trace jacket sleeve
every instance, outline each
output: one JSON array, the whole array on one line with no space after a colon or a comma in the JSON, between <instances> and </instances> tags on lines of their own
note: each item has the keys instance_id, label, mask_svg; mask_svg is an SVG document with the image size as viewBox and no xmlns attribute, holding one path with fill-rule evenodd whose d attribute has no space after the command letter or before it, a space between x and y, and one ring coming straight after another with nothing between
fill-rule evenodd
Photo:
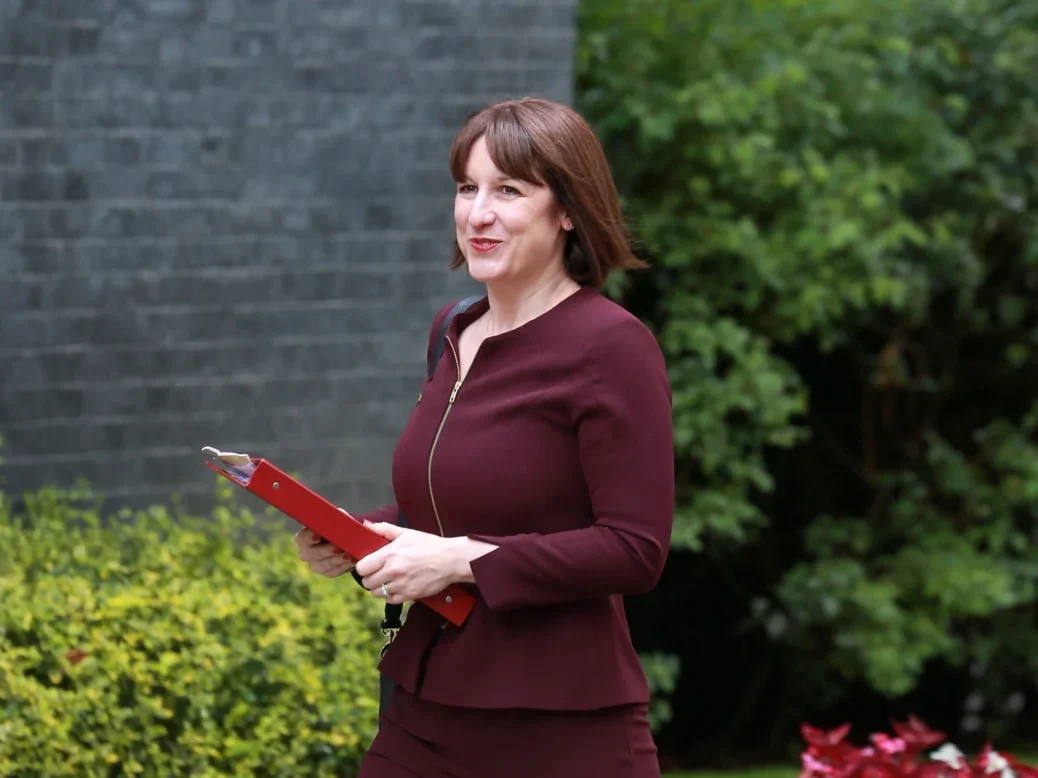
<instances>
[{"instance_id":1,"label":"jacket sleeve","mask_svg":"<svg viewBox=\"0 0 1038 778\"><path fill-rule=\"evenodd\" d=\"M396 503L391 504L363 514L352 514L356 520L363 522L378 523L398 524L399 514L399 509Z\"/></svg>"},{"instance_id":2,"label":"jacket sleeve","mask_svg":"<svg viewBox=\"0 0 1038 778\"><path fill-rule=\"evenodd\" d=\"M527 534L502 537L469 535L474 539L494 544L499 547L470 563L477 587L489 608L499 610L564 603L616 594L623 595L647 592L656 585L669 551L674 509L674 464L671 396L664 359L653 336L642 323L632 318L612 327L604 339L589 349L580 368L582 379L575 397L575 425L581 463L593 514L593 523L589 527L542 535Z\"/></svg>"}]
</instances>

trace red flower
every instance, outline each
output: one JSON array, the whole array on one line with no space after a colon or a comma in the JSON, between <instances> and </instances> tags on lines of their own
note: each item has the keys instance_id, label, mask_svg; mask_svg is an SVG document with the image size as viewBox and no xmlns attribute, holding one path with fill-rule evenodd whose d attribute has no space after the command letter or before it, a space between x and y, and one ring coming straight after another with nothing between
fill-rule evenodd
<instances>
[{"instance_id":1,"label":"red flower","mask_svg":"<svg viewBox=\"0 0 1038 778\"><path fill-rule=\"evenodd\" d=\"M914 754L936 746L944 742L946 738L945 733L932 729L914 715L909 715L907 722L891 722L896 734L906 743L906 752Z\"/></svg>"},{"instance_id":2,"label":"red flower","mask_svg":"<svg viewBox=\"0 0 1038 778\"><path fill-rule=\"evenodd\" d=\"M853 770L847 772L859 778L904 778L911 773L904 771L902 766L892 760L887 754L873 753L873 755L859 758Z\"/></svg>"},{"instance_id":3,"label":"red flower","mask_svg":"<svg viewBox=\"0 0 1038 778\"><path fill-rule=\"evenodd\" d=\"M805 723L801 727L801 732L804 739L808 744L807 753L813 756L834 759L845 759L856 751L850 744L846 743L845 739L851 728L850 723L846 723L841 726L829 731L825 731L811 726Z\"/></svg>"},{"instance_id":4,"label":"red flower","mask_svg":"<svg viewBox=\"0 0 1038 778\"><path fill-rule=\"evenodd\" d=\"M977 756L975 762L975 766L981 775L986 774L991 759L992 747L990 743L986 743L983 748Z\"/></svg>"},{"instance_id":5,"label":"red flower","mask_svg":"<svg viewBox=\"0 0 1038 778\"><path fill-rule=\"evenodd\" d=\"M834 746L842 743L851 730L851 723L845 723L841 726L832 730L828 731L813 727L805 723L801 727L801 731L804 738L810 745L827 746Z\"/></svg>"}]
</instances>

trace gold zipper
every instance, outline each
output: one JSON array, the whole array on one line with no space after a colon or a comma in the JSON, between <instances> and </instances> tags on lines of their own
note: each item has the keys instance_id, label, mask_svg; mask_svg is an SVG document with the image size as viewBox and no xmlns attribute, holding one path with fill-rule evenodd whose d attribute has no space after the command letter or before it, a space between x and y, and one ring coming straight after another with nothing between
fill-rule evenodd
<instances>
[{"instance_id":1,"label":"gold zipper","mask_svg":"<svg viewBox=\"0 0 1038 778\"><path fill-rule=\"evenodd\" d=\"M446 408L434 438L429 454L427 475L429 494L440 535L445 535L434 497L432 483L432 469L434 452L448 416L463 382L462 379L458 354L451 339L446 337L446 342L450 346L456 366L457 377Z\"/></svg>"}]
</instances>

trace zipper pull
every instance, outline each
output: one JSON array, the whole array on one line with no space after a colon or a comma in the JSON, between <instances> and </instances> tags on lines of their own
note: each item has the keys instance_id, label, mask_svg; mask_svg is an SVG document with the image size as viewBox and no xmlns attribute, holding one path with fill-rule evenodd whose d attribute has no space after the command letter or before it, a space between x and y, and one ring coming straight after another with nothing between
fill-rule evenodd
<instances>
[{"instance_id":1,"label":"zipper pull","mask_svg":"<svg viewBox=\"0 0 1038 778\"><path fill-rule=\"evenodd\" d=\"M456 381L453 389L449 399L449 404L453 404L455 400L457 394L461 386L461 381Z\"/></svg>"}]
</instances>

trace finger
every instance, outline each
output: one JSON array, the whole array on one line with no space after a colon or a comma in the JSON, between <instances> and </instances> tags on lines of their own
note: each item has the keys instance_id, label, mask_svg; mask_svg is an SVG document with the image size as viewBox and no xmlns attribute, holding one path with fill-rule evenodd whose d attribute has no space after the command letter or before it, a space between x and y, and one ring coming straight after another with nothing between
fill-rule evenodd
<instances>
[{"instance_id":1,"label":"finger","mask_svg":"<svg viewBox=\"0 0 1038 778\"><path fill-rule=\"evenodd\" d=\"M337 565L342 564L348 566L351 570L355 565L355 561L348 554L336 553L333 551L322 552L322 557L312 560L313 564L328 565Z\"/></svg>"},{"instance_id":2,"label":"finger","mask_svg":"<svg viewBox=\"0 0 1038 778\"><path fill-rule=\"evenodd\" d=\"M336 578L341 576L348 572L348 568L342 567L331 567L321 574L329 578Z\"/></svg>"},{"instance_id":3,"label":"finger","mask_svg":"<svg viewBox=\"0 0 1038 778\"><path fill-rule=\"evenodd\" d=\"M373 523L365 525L368 529L385 538L390 540L394 540L399 537L407 531L406 529L392 524L382 522L380 523Z\"/></svg>"},{"instance_id":4,"label":"finger","mask_svg":"<svg viewBox=\"0 0 1038 778\"><path fill-rule=\"evenodd\" d=\"M411 598L404 593L407 587L399 581L394 584L392 583L387 585L389 592L389 597L385 598L381 590L381 586L377 587L371 594L378 599L383 599L390 604L402 604ZM399 587L399 591L395 590Z\"/></svg>"},{"instance_id":5,"label":"finger","mask_svg":"<svg viewBox=\"0 0 1038 778\"><path fill-rule=\"evenodd\" d=\"M316 563L310 566L317 573L330 577L336 577L347 572L352 568L352 564L342 561L341 558L336 557L332 559Z\"/></svg>"},{"instance_id":6,"label":"finger","mask_svg":"<svg viewBox=\"0 0 1038 778\"><path fill-rule=\"evenodd\" d=\"M311 544L305 542L299 548L300 557L308 559L326 558L333 555L337 547L333 544L327 542Z\"/></svg>"},{"instance_id":7,"label":"finger","mask_svg":"<svg viewBox=\"0 0 1038 778\"><path fill-rule=\"evenodd\" d=\"M380 550L368 555L357 561L356 565L356 569L359 575L366 577L375 573L385 565L385 560L386 554L384 550Z\"/></svg>"},{"instance_id":8,"label":"finger","mask_svg":"<svg viewBox=\"0 0 1038 778\"><path fill-rule=\"evenodd\" d=\"M320 546L305 548L300 550L300 558L308 562L323 562L328 560L341 559L343 555L335 553L335 547L328 544Z\"/></svg>"},{"instance_id":9,"label":"finger","mask_svg":"<svg viewBox=\"0 0 1038 778\"><path fill-rule=\"evenodd\" d=\"M387 584L392 593L394 586L399 587L404 586L404 581L399 573L393 574L389 573L384 567L372 575L367 577L362 577L361 584L368 590L381 596L381 587L383 583Z\"/></svg>"},{"instance_id":10,"label":"finger","mask_svg":"<svg viewBox=\"0 0 1038 778\"><path fill-rule=\"evenodd\" d=\"M325 542L324 538L308 529L304 528L296 532L293 537L298 546L301 548L309 546L319 545Z\"/></svg>"}]
</instances>

